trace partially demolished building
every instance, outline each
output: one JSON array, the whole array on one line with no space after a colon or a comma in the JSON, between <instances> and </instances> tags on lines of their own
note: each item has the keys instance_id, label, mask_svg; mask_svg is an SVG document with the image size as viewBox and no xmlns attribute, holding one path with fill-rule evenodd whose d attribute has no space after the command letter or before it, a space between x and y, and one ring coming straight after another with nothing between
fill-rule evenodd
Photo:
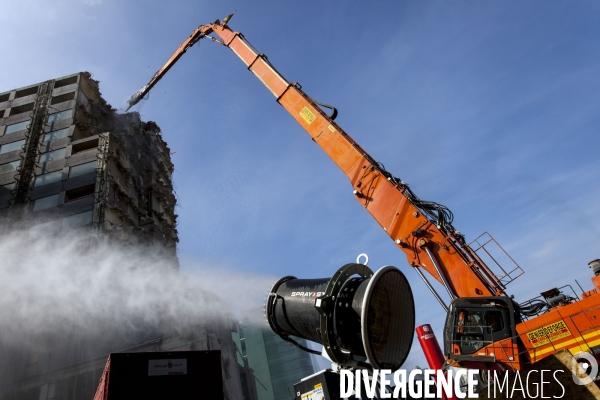
<instances>
[{"instance_id":1,"label":"partially demolished building","mask_svg":"<svg viewBox=\"0 0 600 400\"><path fill-rule=\"evenodd\" d=\"M153 122L142 122L137 113L117 114L100 96L97 82L91 79L89 73L81 73L0 94L0 179L0 224L7 226L45 223L58 229L71 229L89 225L96 230L132 244L158 246L174 256L177 240L175 200L171 178L173 170L168 147L161 137L159 127Z\"/></svg>"},{"instance_id":2,"label":"partially demolished building","mask_svg":"<svg viewBox=\"0 0 600 400\"><path fill-rule=\"evenodd\" d=\"M177 268L177 219L172 179L173 167L168 146L161 137L159 128L154 122L142 122L138 113L119 114L102 99L97 83L87 71L0 94L0 233L26 226L32 229L48 229L56 233L76 230L91 237L112 240L116 245L145 246L173 260L172 267ZM126 349L130 351L153 351L218 349L222 351L225 392L228 399L246 399L241 382L247 372L236 361L236 349L231 336L236 325L226 321L208 326L199 321L199 327L192 337L178 337L157 331L132 343L114 342L112 348L97 343L73 342L71 338L53 338L52 350L43 354L0 346L0 400L89 399L93 396L109 352Z\"/></svg>"}]
</instances>

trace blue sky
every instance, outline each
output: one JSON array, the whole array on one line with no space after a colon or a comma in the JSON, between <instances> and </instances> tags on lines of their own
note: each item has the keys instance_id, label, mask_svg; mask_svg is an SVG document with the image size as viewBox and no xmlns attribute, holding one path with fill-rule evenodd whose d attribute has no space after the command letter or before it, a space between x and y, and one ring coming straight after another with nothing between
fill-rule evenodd
<instances>
[{"instance_id":1,"label":"blue sky","mask_svg":"<svg viewBox=\"0 0 600 400\"><path fill-rule=\"evenodd\" d=\"M0 92L87 69L99 80L104 98L116 108L123 108L130 95L143 86L194 28L238 10L229 27L242 32L291 81L298 81L311 97L339 108L338 123L376 159L408 183L421 198L443 203L455 213L455 226L470 239L488 230L527 272L508 288L522 302L551 287L578 282L590 290L588 262L600 256L600 219L598 208L600 172L598 128L600 124L600 4L592 1L569 2L375 1L173 1L60 0L49 3L40 0L0 1L0 35L3 39ZM230 50L205 40L191 49L150 93L150 98L136 107L144 120L156 120L172 150L179 207L180 254L186 271L199 263L233 272L237 270L270 276L326 277L364 251L369 254L372 269L389 264L399 267L410 279L417 303L417 323L432 323L440 339L444 313L388 237L354 199L347 179ZM406 365L424 364L419 348L414 349Z\"/></svg>"}]
</instances>

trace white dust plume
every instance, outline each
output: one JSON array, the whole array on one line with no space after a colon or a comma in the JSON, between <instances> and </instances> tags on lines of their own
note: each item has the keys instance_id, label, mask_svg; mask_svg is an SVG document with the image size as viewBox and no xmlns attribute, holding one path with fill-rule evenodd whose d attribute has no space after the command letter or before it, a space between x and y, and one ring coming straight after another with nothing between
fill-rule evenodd
<instances>
[{"instance_id":1,"label":"white dust plume","mask_svg":"<svg viewBox=\"0 0 600 400\"><path fill-rule=\"evenodd\" d=\"M17 338L25 333L34 335L80 333L84 334L114 330L132 332L166 328L183 335L210 319L236 319L244 309L260 307L267 291L275 279L271 277L217 268L210 268L194 265L184 269L193 273L179 273L167 259L146 249L142 252L138 246L127 248L91 237L83 238L79 235L61 233L60 238L34 229L0 235L0 339Z\"/></svg>"}]
</instances>

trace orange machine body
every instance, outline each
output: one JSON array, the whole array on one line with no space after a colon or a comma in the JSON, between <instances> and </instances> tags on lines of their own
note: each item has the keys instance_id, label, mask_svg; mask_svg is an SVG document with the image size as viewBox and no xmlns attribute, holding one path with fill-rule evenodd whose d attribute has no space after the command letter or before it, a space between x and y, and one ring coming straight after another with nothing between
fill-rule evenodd
<instances>
[{"instance_id":1,"label":"orange machine body","mask_svg":"<svg viewBox=\"0 0 600 400\"><path fill-rule=\"evenodd\" d=\"M596 353L600 345L600 293L595 293L578 301L565 305L558 306L543 314L520 323L516 324L516 335L490 343L477 351L471 358L466 360L462 359L455 363L463 367L479 369L500 369L519 370L530 364L535 363L559 350L567 349L573 354L584 352ZM451 359L457 354L461 353L458 344L453 344Z\"/></svg>"},{"instance_id":2,"label":"orange machine body","mask_svg":"<svg viewBox=\"0 0 600 400\"><path fill-rule=\"evenodd\" d=\"M595 289L578 301L569 304L556 307L546 313L518 324L516 328L522 342L531 362L536 362L558 350L567 349L573 354L582 351L588 352L600 346L600 294ZM592 280L596 283L599 277L595 276Z\"/></svg>"}]
</instances>

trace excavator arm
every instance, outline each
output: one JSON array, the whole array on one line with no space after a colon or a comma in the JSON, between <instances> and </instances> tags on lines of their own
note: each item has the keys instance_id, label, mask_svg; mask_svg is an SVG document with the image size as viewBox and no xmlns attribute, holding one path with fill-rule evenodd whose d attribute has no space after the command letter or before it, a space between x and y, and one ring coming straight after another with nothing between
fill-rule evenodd
<instances>
[{"instance_id":1,"label":"excavator arm","mask_svg":"<svg viewBox=\"0 0 600 400\"><path fill-rule=\"evenodd\" d=\"M452 227L451 214L446 208L436 203L420 200L403 181L395 177L376 161L338 125L334 121L336 111L330 116L322 109L329 106L319 103L303 92L299 84L291 83L280 74L264 55L260 53L238 32L233 31L227 26L230 16L222 21L198 27L145 86L129 100L130 108L143 98L185 52L190 47L202 38L214 33L221 39L210 38L232 50L255 76L268 88L275 98L306 131L348 177L353 188L353 195L387 233L399 249L405 252L409 265L413 266L443 306L447 307L421 271L426 271L443 285L452 299L462 297L497 296L504 294L505 286L467 244L462 236Z\"/></svg>"},{"instance_id":2,"label":"excavator arm","mask_svg":"<svg viewBox=\"0 0 600 400\"><path fill-rule=\"evenodd\" d=\"M568 300L555 289L542 293L544 297L555 296L541 304L550 311L539 315L539 301L523 308L506 295L504 283L485 264L452 225L452 213L446 208L436 203L420 200L405 183L391 174L354 141L334 120L337 113L332 107L319 103L306 94L297 83L290 83L271 65L267 58L252 47L241 33L233 31L226 25L233 14L223 20L198 27L145 86L129 100L130 107L139 102L189 48L201 39L206 37L232 50L255 76L269 89L276 99L349 178L356 199L373 217L406 256L409 263L422 278L448 312L444 333L445 355L449 361L468 368L501 369L520 369L549 355L562 348L567 348L572 352L596 348L600 340L596 323L591 323L600 313L600 269L598 260L593 261L595 276L593 280L596 289L584 294L581 301ZM449 308L428 281L423 270L443 284L453 301ZM333 109L333 113L329 116L323 108ZM521 316L531 317L522 321Z\"/></svg>"},{"instance_id":3,"label":"excavator arm","mask_svg":"<svg viewBox=\"0 0 600 400\"><path fill-rule=\"evenodd\" d=\"M202 38L208 35L212 32L212 24L200 26L195 30L192 33L179 47L168 60L155 74L146 85L132 95L130 99L127 102L129 105L126 111L138 103L141 99L145 97L149 92L170 69L185 53L185 52Z\"/></svg>"}]
</instances>

